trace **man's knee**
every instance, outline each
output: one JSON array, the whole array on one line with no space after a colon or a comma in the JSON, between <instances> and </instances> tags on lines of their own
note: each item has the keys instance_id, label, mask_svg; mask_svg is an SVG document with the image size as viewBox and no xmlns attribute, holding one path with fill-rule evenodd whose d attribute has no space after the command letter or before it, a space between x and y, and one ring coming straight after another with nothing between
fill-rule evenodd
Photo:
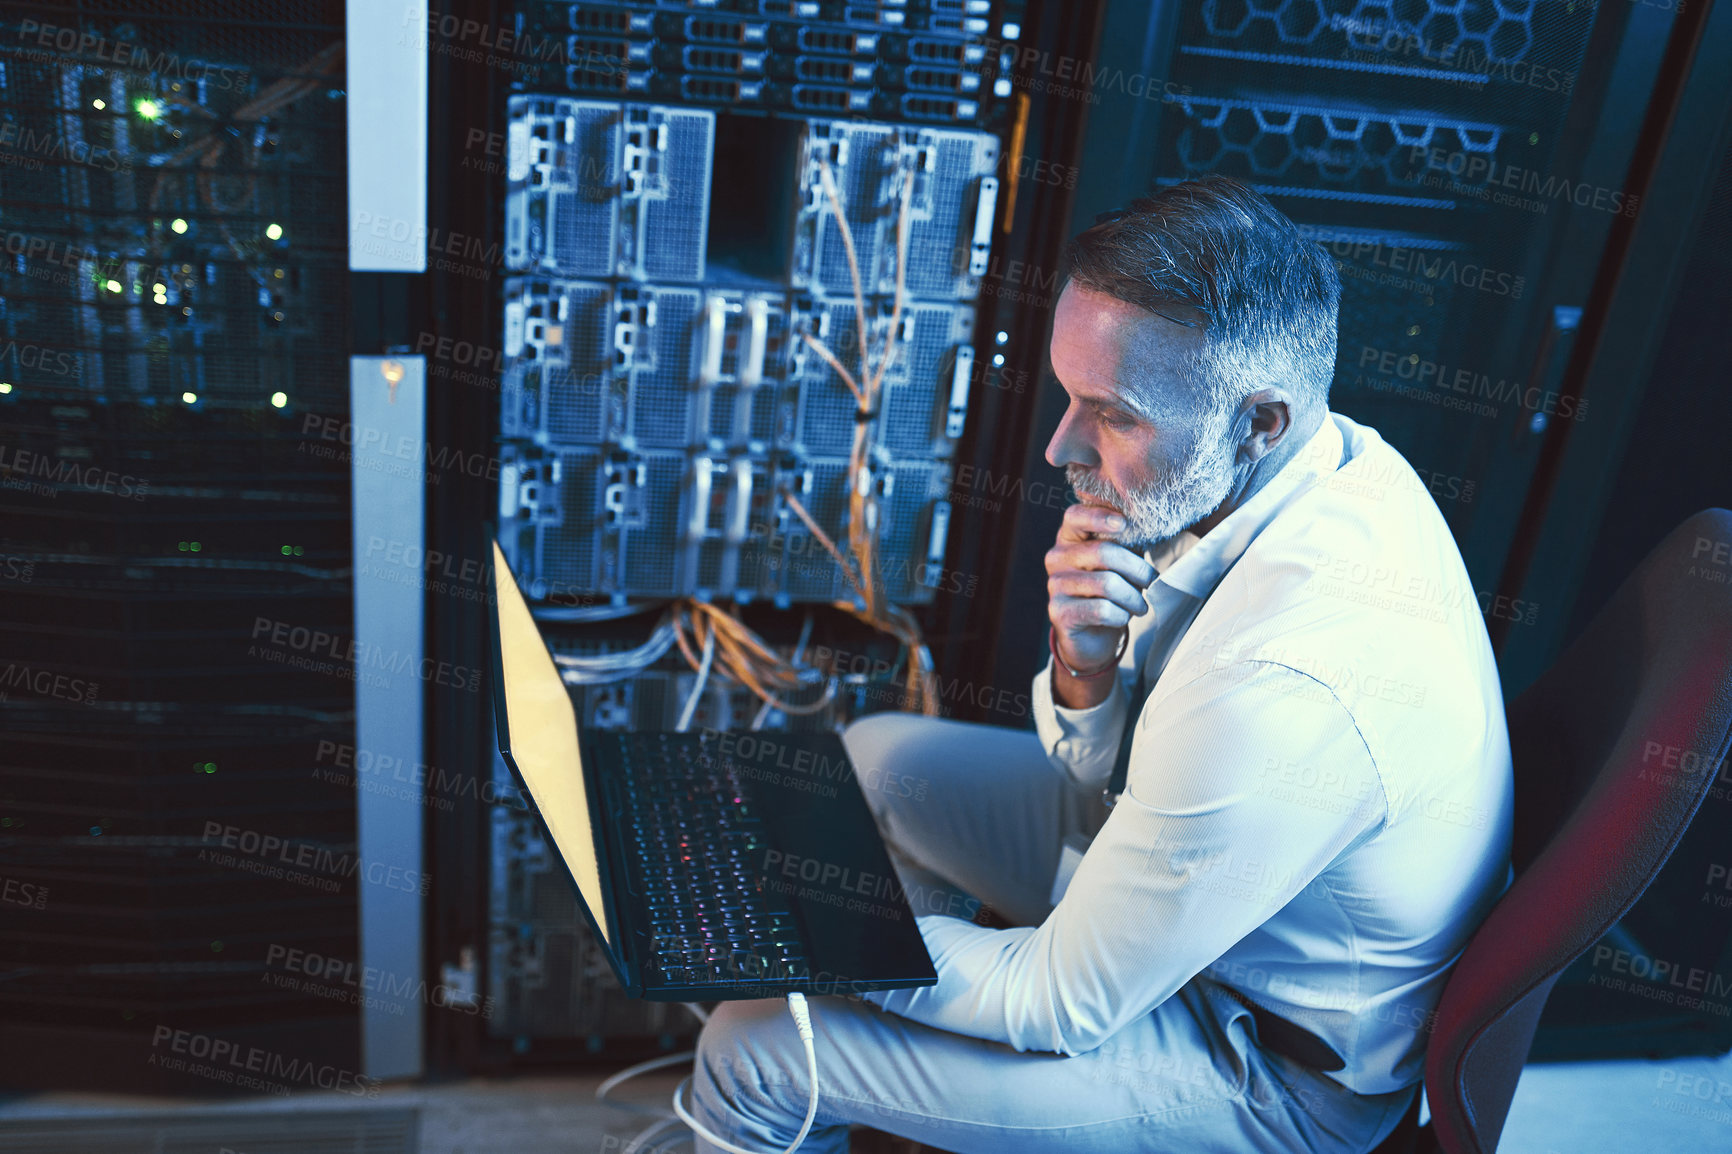
<instances>
[{"instance_id":1,"label":"man's knee","mask_svg":"<svg viewBox=\"0 0 1732 1154\"><path fill-rule=\"evenodd\" d=\"M777 1068L784 1061L779 1051L786 1049L783 1033L792 1036L796 1049L800 1045L798 1033L782 1002L774 998L721 1002L711 1013L699 1036L696 1052L696 1064L700 1070L706 1071L725 1094L738 1087L781 1080Z\"/></svg>"},{"instance_id":2,"label":"man's knee","mask_svg":"<svg viewBox=\"0 0 1732 1154\"><path fill-rule=\"evenodd\" d=\"M929 722L934 719L905 713L885 712L865 716L854 721L846 727L842 735L845 746L858 771L865 765L885 767L887 762L904 763L909 757L917 755L920 744L921 721Z\"/></svg>"},{"instance_id":3,"label":"man's knee","mask_svg":"<svg viewBox=\"0 0 1732 1154\"><path fill-rule=\"evenodd\" d=\"M714 1009L699 1036L695 1057L694 1098L705 1099L721 1123L729 1118L742 1118L773 1127L785 1122L792 1096L799 1095L799 1106L792 1115L796 1120L805 1111L806 1075L804 1052L796 1026L781 999L724 1001ZM799 1086L794 1085L797 1067Z\"/></svg>"},{"instance_id":4,"label":"man's knee","mask_svg":"<svg viewBox=\"0 0 1732 1154\"><path fill-rule=\"evenodd\" d=\"M930 727L937 719L903 713L879 713L857 719L846 728L842 736L856 778L874 815L882 822L890 810L898 808L917 792L911 788L888 789L889 784L920 783L919 800L925 801L927 774L922 767L930 765L932 759L929 743L933 731Z\"/></svg>"}]
</instances>

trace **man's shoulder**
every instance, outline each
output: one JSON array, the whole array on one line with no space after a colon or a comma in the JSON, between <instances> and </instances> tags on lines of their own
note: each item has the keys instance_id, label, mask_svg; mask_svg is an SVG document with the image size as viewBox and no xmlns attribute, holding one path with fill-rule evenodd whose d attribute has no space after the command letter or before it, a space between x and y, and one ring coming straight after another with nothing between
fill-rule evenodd
<instances>
[{"instance_id":1,"label":"man's shoulder","mask_svg":"<svg viewBox=\"0 0 1732 1154\"><path fill-rule=\"evenodd\" d=\"M1319 470L1245 550L1241 580L1270 581L1298 572L1320 575L1328 573L1349 584L1378 586L1405 596L1430 596L1465 579L1465 571L1454 537L1425 481L1400 452L1371 427L1331 413L1342 433L1346 459L1336 468Z\"/></svg>"},{"instance_id":2,"label":"man's shoulder","mask_svg":"<svg viewBox=\"0 0 1732 1154\"><path fill-rule=\"evenodd\" d=\"M1425 687L1443 675L1478 680L1484 660L1473 634L1485 632L1477 598L1448 524L1406 460L1369 427L1342 420L1349 459L1338 469L1322 472L1261 531L1204 606L1186 643L1189 659L1211 668L1231 661L1274 661L1313 676L1351 700L1371 699L1404 704L1437 699Z\"/></svg>"}]
</instances>

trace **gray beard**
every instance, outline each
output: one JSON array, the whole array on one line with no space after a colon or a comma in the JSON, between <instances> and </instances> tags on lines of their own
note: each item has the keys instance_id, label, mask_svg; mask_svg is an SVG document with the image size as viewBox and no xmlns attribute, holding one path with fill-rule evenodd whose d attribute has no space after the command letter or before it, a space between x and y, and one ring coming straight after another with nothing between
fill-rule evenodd
<instances>
[{"instance_id":1,"label":"gray beard","mask_svg":"<svg viewBox=\"0 0 1732 1154\"><path fill-rule=\"evenodd\" d=\"M1092 472L1074 463L1065 466L1067 479L1079 496L1111 505L1126 517L1127 527L1109 539L1138 553L1152 549L1208 516L1224 502L1235 481L1233 445L1226 444L1226 429L1220 437L1201 436L1185 459L1175 469L1145 487L1122 494Z\"/></svg>"}]
</instances>

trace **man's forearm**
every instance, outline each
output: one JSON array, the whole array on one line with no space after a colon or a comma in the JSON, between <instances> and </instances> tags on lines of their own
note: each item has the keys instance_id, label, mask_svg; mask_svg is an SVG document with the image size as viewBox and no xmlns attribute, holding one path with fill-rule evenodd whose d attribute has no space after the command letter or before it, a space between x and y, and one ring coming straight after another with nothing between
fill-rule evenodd
<instances>
[{"instance_id":1,"label":"man's forearm","mask_svg":"<svg viewBox=\"0 0 1732 1154\"><path fill-rule=\"evenodd\" d=\"M1035 677L1031 687L1035 727L1050 760L1079 786L1096 789L1105 784L1111 772L1126 719L1132 712L1122 670L1115 670L1113 675L1098 679L1103 689L1099 699L1086 708L1073 708L1060 697L1055 680L1063 675L1058 659L1052 659ZM1092 679L1082 683L1088 687L1096 684Z\"/></svg>"}]
</instances>

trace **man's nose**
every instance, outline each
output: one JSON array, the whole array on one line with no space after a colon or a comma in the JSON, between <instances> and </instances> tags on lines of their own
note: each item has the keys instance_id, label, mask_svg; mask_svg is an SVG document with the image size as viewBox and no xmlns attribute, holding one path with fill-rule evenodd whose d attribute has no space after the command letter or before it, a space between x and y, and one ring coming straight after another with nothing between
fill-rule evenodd
<instances>
[{"instance_id":1,"label":"man's nose","mask_svg":"<svg viewBox=\"0 0 1732 1154\"><path fill-rule=\"evenodd\" d=\"M1073 418L1074 406L1061 420L1046 448L1044 456L1047 462L1055 467L1062 468L1069 464L1076 463L1088 468L1098 468L1099 460L1087 438L1081 435Z\"/></svg>"}]
</instances>

